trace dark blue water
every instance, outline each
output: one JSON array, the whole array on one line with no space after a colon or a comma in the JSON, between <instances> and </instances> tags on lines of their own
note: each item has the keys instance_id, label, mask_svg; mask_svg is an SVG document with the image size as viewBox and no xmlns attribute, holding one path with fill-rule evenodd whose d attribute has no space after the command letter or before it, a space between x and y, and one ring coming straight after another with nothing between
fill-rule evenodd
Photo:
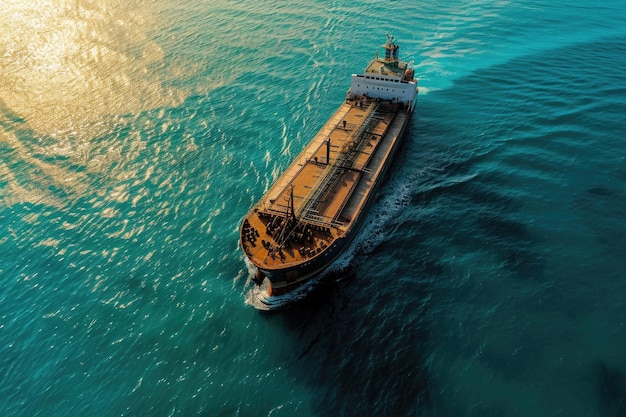
<instances>
[{"instance_id":1,"label":"dark blue water","mask_svg":"<svg viewBox=\"0 0 626 417\"><path fill-rule=\"evenodd\" d=\"M586 3L360 2L242 2L208 1L185 4L169 1L63 1L9 2L0 9L0 47L0 413L5 416L364 416L626 416L626 256L626 10L620 2ZM395 33L402 57L413 61L420 84L419 102L399 158L353 246L334 268L338 272L309 289L305 297L284 310L257 312L250 273L237 242L240 219L337 108L344 97L350 74L362 70L384 41L386 31Z\"/></svg>"}]
</instances>

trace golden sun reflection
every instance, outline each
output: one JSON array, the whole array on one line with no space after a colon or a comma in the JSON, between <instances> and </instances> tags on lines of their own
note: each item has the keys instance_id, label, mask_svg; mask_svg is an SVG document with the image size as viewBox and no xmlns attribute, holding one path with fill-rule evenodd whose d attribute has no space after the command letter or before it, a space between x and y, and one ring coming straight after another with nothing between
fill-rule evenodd
<instances>
[{"instance_id":1,"label":"golden sun reflection","mask_svg":"<svg viewBox=\"0 0 626 417\"><path fill-rule=\"evenodd\" d=\"M49 135L61 133L79 135L81 131L96 129L103 116L136 112L144 109L181 102L184 92L164 88L154 70L163 66L163 49L148 36L157 23L156 16L147 8L134 1L120 0L3 0L0 15L1 27L12 29L0 31L0 105L27 122L30 128L37 132Z\"/></svg>"}]
</instances>

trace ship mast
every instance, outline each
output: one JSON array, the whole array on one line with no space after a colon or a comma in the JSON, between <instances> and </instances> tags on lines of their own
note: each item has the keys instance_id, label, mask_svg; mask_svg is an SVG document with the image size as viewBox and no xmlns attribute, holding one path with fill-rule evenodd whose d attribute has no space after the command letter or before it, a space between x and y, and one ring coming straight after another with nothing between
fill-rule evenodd
<instances>
[{"instance_id":1,"label":"ship mast","mask_svg":"<svg viewBox=\"0 0 626 417\"><path fill-rule=\"evenodd\" d=\"M291 218L292 220L296 220L295 206L294 199L294 187L296 187L292 184L291 186L290 195L288 206L288 211L289 209L288 215L288 219Z\"/></svg>"},{"instance_id":2,"label":"ship mast","mask_svg":"<svg viewBox=\"0 0 626 417\"><path fill-rule=\"evenodd\" d=\"M383 59L383 63L390 66L397 67L399 62L398 53L399 55L399 46L394 41L394 36L387 33L387 42L383 46L385 49L385 58Z\"/></svg>"}]
</instances>

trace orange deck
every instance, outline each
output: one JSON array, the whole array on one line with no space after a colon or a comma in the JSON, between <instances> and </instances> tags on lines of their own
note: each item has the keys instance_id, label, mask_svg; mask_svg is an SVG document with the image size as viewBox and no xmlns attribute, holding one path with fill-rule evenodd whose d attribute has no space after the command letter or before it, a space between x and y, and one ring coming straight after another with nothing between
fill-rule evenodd
<instances>
[{"instance_id":1,"label":"orange deck","mask_svg":"<svg viewBox=\"0 0 626 417\"><path fill-rule=\"evenodd\" d=\"M340 106L332 117L244 219L241 242L246 254L256 266L266 269L277 269L307 261L332 244L333 240L344 235L357 219L385 164L409 117L409 113L402 106L386 102L364 101L348 101Z\"/></svg>"}]
</instances>

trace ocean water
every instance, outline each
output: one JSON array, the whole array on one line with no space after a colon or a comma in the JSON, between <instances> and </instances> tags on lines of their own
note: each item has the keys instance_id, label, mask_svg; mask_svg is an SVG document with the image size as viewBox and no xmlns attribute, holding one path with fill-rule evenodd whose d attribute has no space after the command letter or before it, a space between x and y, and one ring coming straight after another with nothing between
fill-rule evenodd
<instances>
[{"instance_id":1,"label":"ocean water","mask_svg":"<svg viewBox=\"0 0 626 417\"><path fill-rule=\"evenodd\" d=\"M322 1L3 0L0 15L0 416L560 416L613 417L626 415L626 10L621 0L589 1ZM387 31L396 35L402 58L413 62L421 85L418 106L401 152L357 239L329 276L307 289L303 298L275 311L258 311L249 269L238 246L238 227L244 214L320 128L344 98L351 73L361 71L384 42Z\"/></svg>"}]
</instances>

